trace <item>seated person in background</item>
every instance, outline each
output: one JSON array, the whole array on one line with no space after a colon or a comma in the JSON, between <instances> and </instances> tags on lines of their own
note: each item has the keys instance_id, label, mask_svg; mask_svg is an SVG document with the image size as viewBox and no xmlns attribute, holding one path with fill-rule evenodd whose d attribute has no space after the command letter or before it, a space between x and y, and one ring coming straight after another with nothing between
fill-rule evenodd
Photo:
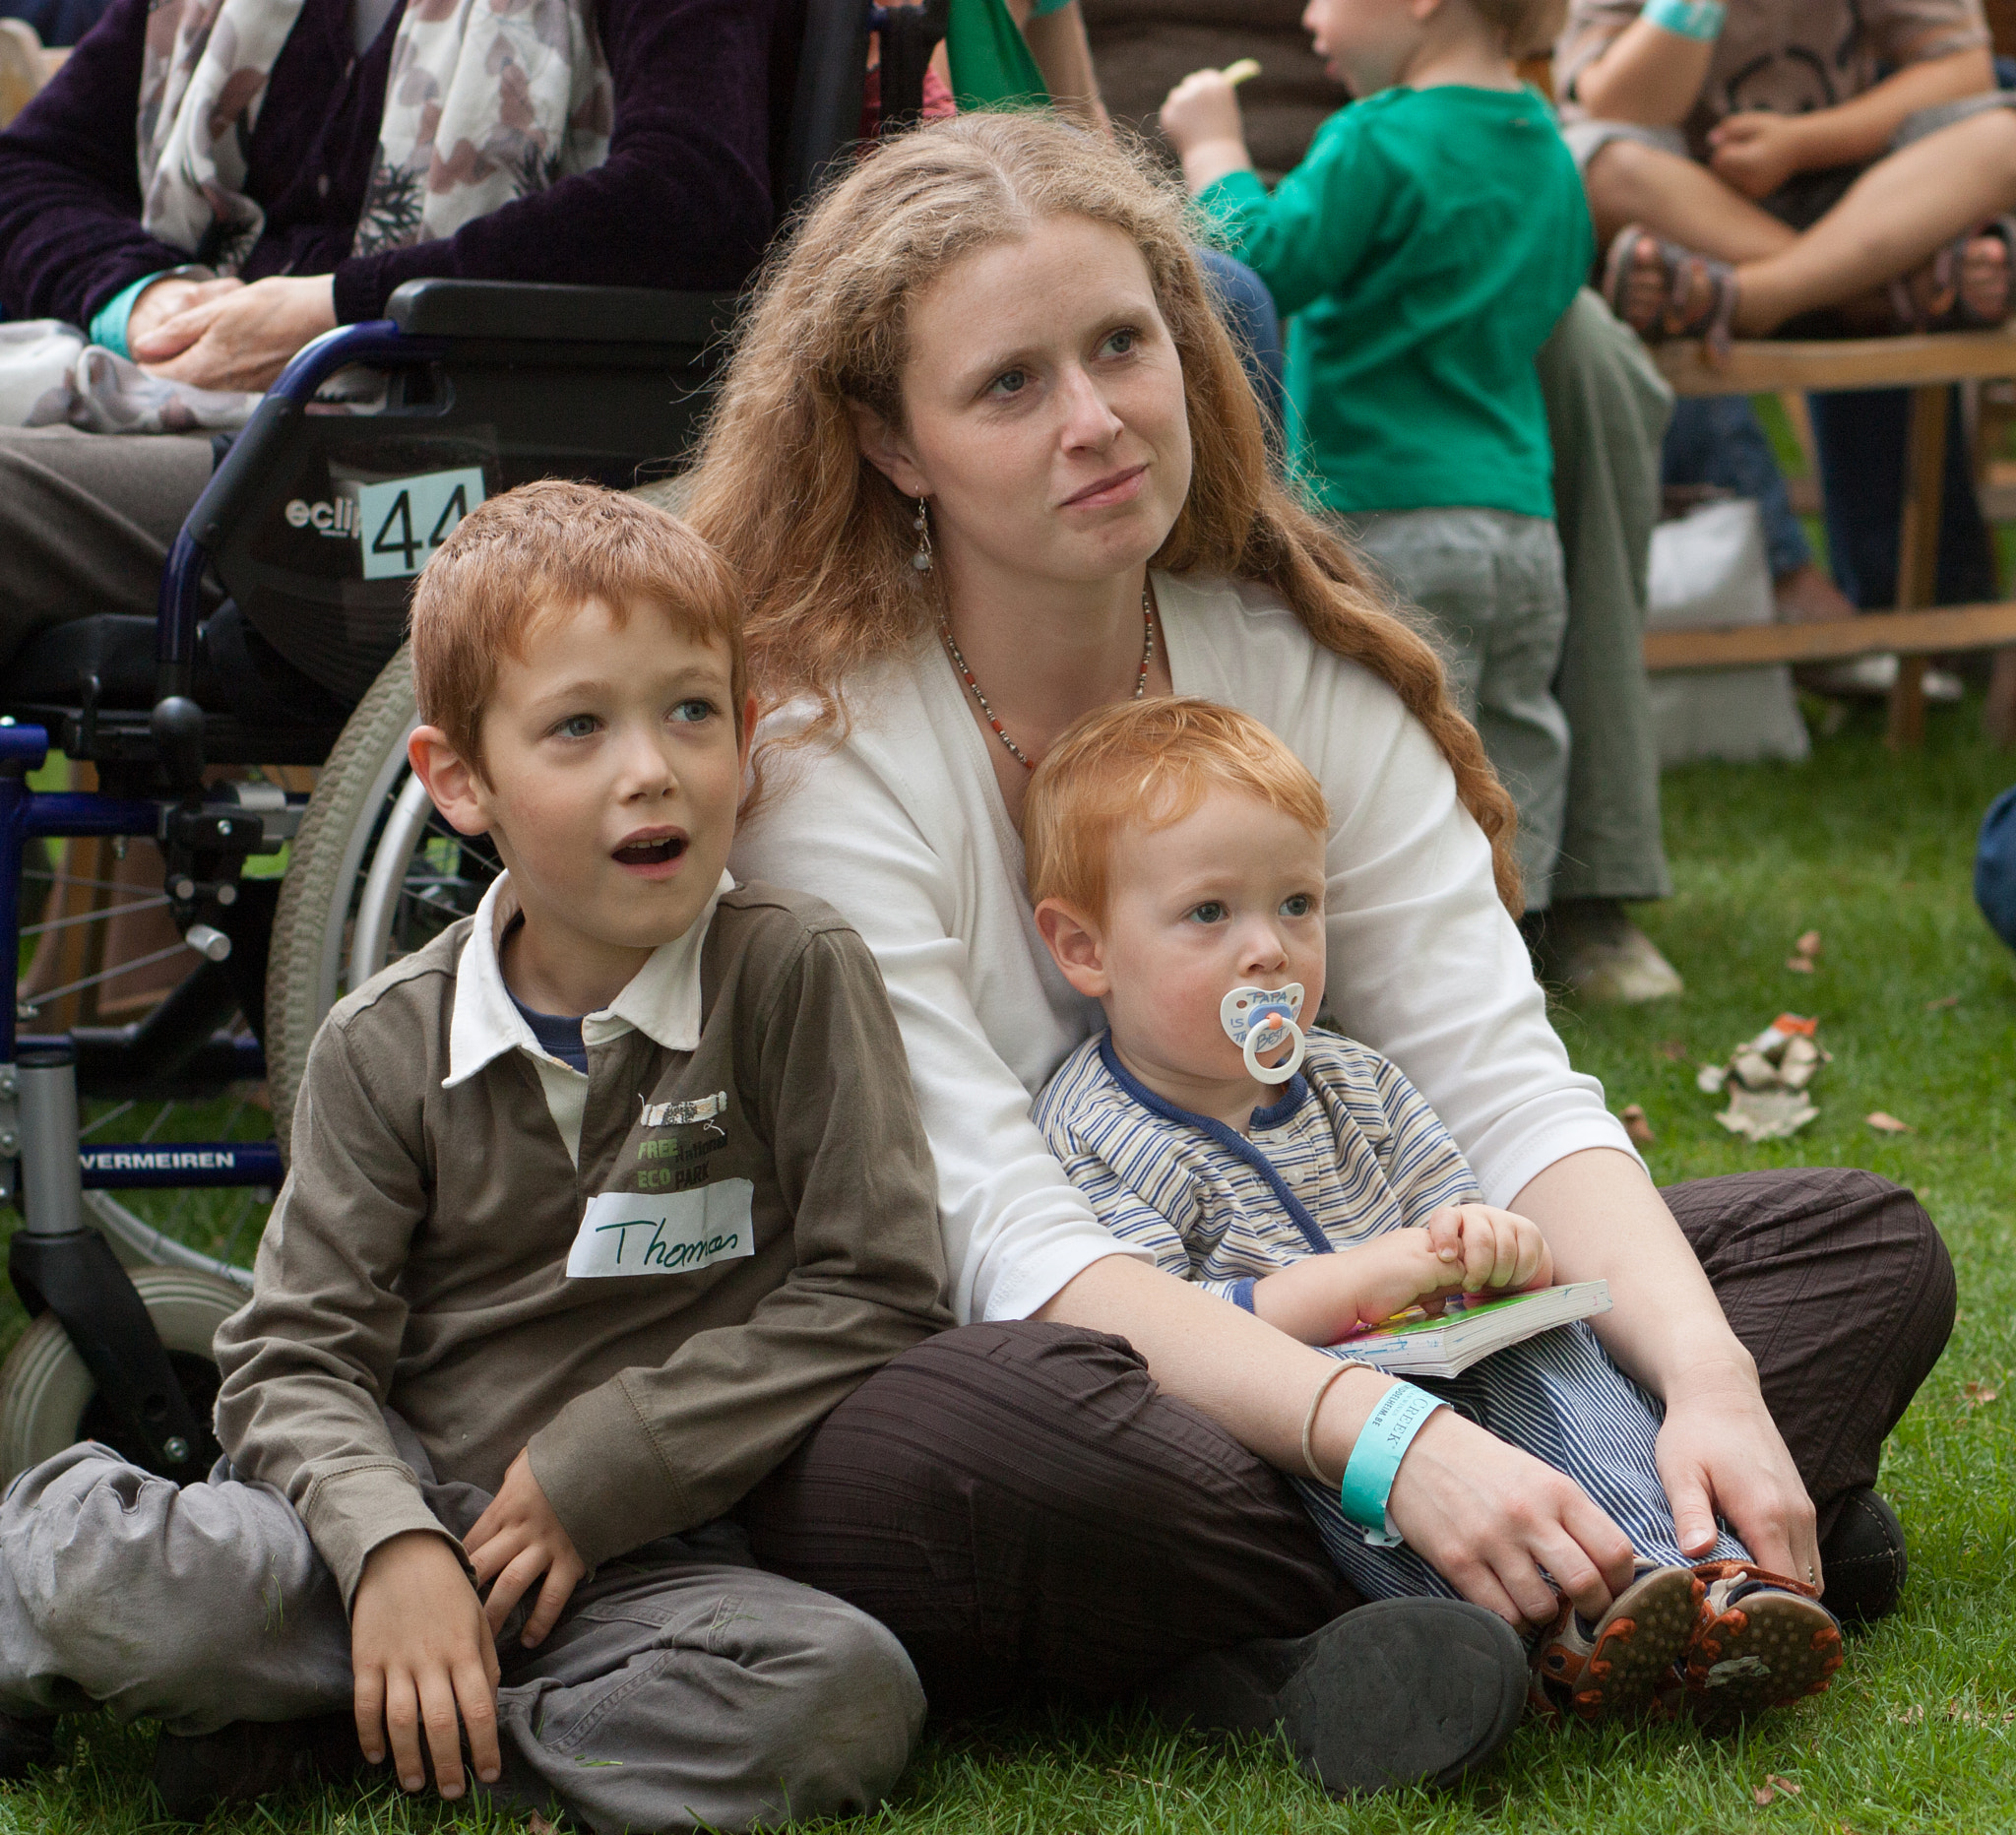
<instances>
[{"instance_id":1,"label":"seated person in background","mask_svg":"<svg viewBox=\"0 0 2016 1835\"><path fill-rule=\"evenodd\" d=\"M219 391L263 389L309 340L339 324L378 318L400 283L428 276L732 290L756 264L769 232L773 0L562 0L532 10L404 8L402 0L117 1L0 139L0 315L69 321L157 375ZM209 437L100 438L61 428L0 428L0 664L39 625L100 611L152 611L167 546L213 469Z\"/></svg>"},{"instance_id":2,"label":"seated person in background","mask_svg":"<svg viewBox=\"0 0 2016 1835\"><path fill-rule=\"evenodd\" d=\"M1167 1272L1203 1286L1350 1367L1348 1335L1421 1301L1548 1285L1552 1257L1533 1221L1483 1204L1470 1166L1439 1119L1391 1060L1328 1031L1301 1032L1292 1014L1321 1009L1325 978L1328 805L1316 779L1263 724L1235 710L1187 696L1122 704L1086 715L1049 749L1032 780L1022 818L1037 924L1066 981L1104 1009L1108 1031L1080 1044L1050 1078L1033 1111L1054 1154L1109 1229ZM1842 1656L1839 1627L1808 1587L1762 1573L1727 1529L1684 1550L1655 1458L1660 1419L1583 1321L1526 1338L1427 1390L1389 1380L1343 1474L1318 1471L1305 1430L1307 1476L1292 1479L1338 1569L1366 1600L1455 1593L1386 1508L1403 1458L1439 1458L1435 1412L1449 1406L1555 1471L1566 1533L1545 1563L1563 1589L1600 1569L1615 1599L1593 1624L1566 1604L1534 1643L1536 1705L1595 1720L1642 1712L1658 1697L1688 1693L1697 1712L1725 1719L1823 1692ZM1369 1447L1392 1448L1379 1473Z\"/></svg>"},{"instance_id":3,"label":"seated person in background","mask_svg":"<svg viewBox=\"0 0 2016 1835\"><path fill-rule=\"evenodd\" d=\"M342 1773L391 1756L402 1787L462 1797L467 1766L505 1803L558 1804L587 1829L741 1828L870 1809L901 1772L926 1703L897 1639L854 1608L758 1568L728 1511L845 1396L890 1359L948 1324L934 1171L880 975L860 938L816 899L731 880L725 870L754 715L743 666L741 592L717 553L666 514L592 486L547 480L488 500L432 558L414 595L415 770L458 829L492 835L507 867L475 913L341 1002L315 1041L296 1116L291 1169L259 1250L253 1299L219 1332L220 1462L209 1483L178 1491L86 1442L19 1479L0 1512L0 1754L16 1774L46 1754L48 1716L98 1705L166 1722L155 1775L172 1814L193 1819L302 1775L312 1754Z\"/></svg>"},{"instance_id":4,"label":"seated person in background","mask_svg":"<svg viewBox=\"0 0 2016 1835\"><path fill-rule=\"evenodd\" d=\"M1295 315L1288 384L1315 495L1400 592L1430 616L1450 657L1450 689L1520 807L1518 857L1529 913L1547 907L1568 782L1569 728L1550 687L1562 655L1568 603L1551 488L1552 458L1535 357L1581 285L1593 252L1586 204L1546 105L1514 72L1511 52L1534 39L1546 0L1312 0L1307 16L1317 47L1361 100L1331 117L1302 162L1269 195L1250 164L1234 93L1221 72L1196 72L1169 94L1161 117L1191 188L1220 221L1231 251L1261 275L1283 316Z\"/></svg>"},{"instance_id":5,"label":"seated person in background","mask_svg":"<svg viewBox=\"0 0 2016 1835\"><path fill-rule=\"evenodd\" d=\"M1831 308L1847 330L1872 332L1993 325L2010 312L2010 212L2016 209L2016 98L1997 91L1980 0L1574 0L1553 61L1556 92L1607 258L1604 288L1614 310L1645 336L1767 337L1796 319Z\"/></svg>"}]
</instances>

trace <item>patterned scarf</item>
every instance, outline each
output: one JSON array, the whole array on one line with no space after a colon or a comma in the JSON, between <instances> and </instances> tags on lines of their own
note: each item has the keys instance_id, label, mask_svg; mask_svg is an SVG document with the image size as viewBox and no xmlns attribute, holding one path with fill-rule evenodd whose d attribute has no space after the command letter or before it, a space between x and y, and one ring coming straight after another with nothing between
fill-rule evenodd
<instances>
[{"instance_id":1,"label":"patterned scarf","mask_svg":"<svg viewBox=\"0 0 2016 1835\"><path fill-rule=\"evenodd\" d=\"M351 252L362 255L439 238L510 202L604 161L612 117L612 88L587 0L408 0L393 48L377 152ZM248 146L272 68L305 0L157 0L150 13L139 99L139 170L146 230L228 276L238 270L263 232L264 211L243 192Z\"/></svg>"}]
</instances>

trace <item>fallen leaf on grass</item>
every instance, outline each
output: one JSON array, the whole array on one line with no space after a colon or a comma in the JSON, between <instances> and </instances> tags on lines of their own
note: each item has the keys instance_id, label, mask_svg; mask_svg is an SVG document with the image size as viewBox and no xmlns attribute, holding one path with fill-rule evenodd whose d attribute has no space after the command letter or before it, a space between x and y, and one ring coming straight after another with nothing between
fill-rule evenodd
<instances>
[{"instance_id":1,"label":"fallen leaf on grass","mask_svg":"<svg viewBox=\"0 0 2016 1835\"><path fill-rule=\"evenodd\" d=\"M1809 974L1814 972L1821 949L1821 936L1818 931L1809 929L1801 934L1795 942L1795 954L1786 963L1787 968L1796 972Z\"/></svg>"},{"instance_id":2,"label":"fallen leaf on grass","mask_svg":"<svg viewBox=\"0 0 2016 1835\"><path fill-rule=\"evenodd\" d=\"M1976 1380L1969 1380L1963 1384L1962 1394L1965 1405L1971 1409L1990 1405L1998 1399L1998 1392L1996 1388Z\"/></svg>"},{"instance_id":3,"label":"fallen leaf on grass","mask_svg":"<svg viewBox=\"0 0 2016 1835\"><path fill-rule=\"evenodd\" d=\"M536 1810L533 1810L530 1814L528 1825L529 1835L559 1835L555 1825Z\"/></svg>"},{"instance_id":4,"label":"fallen leaf on grass","mask_svg":"<svg viewBox=\"0 0 2016 1835\"><path fill-rule=\"evenodd\" d=\"M1670 1040L1661 1044L1658 1048L1662 1056L1676 1063L1685 1061L1687 1054L1684 1044L1676 1040Z\"/></svg>"},{"instance_id":5,"label":"fallen leaf on grass","mask_svg":"<svg viewBox=\"0 0 2016 1835\"><path fill-rule=\"evenodd\" d=\"M1654 1143L1657 1137L1641 1105L1634 1103L1625 1107L1619 1113L1628 1137L1637 1145L1649 1145Z\"/></svg>"},{"instance_id":6,"label":"fallen leaf on grass","mask_svg":"<svg viewBox=\"0 0 2016 1835\"><path fill-rule=\"evenodd\" d=\"M1777 1774L1767 1774L1766 1782L1761 1786L1753 1788L1752 1795L1754 1800L1760 1806L1767 1805L1777 1800L1779 1795L1796 1796L1801 1794L1802 1786Z\"/></svg>"},{"instance_id":7,"label":"fallen leaf on grass","mask_svg":"<svg viewBox=\"0 0 2016 1835\"><path fill-rule=\"evenodd\" d=\"M1878 1110L1865 1115L1865 1122L1872 1127L1887 1133L1902 1133L1915 1131L1914 1126L1884 1111Z\"/></svg>"},{"instance_id":8,"label":"fallen leaf on grass","mask_svg":"<svg viewBox=\"0 0 2016 1835\"><path fill-rule=\"evenodd\" d=\"M1906 1725L1914 1725L1922 1723L1924 1718L1924 1709L1922 1704L1916 1704L1908 1709L1891 1714L1888 1718L1893 1722Z\"/></svg>"},{"instance_id":9,"label":"fallen leaf on grass","mask_svg":"<svg viewBox=\"0 0 2016 1835\"><path fill-rule=\"evenodd\" d=\"M1957 1006L1960 996L1956 993L1929 1000L1924 1003L1925 1010L1930 1011L1951 1008Z\"/></svg>"}]
</instances>

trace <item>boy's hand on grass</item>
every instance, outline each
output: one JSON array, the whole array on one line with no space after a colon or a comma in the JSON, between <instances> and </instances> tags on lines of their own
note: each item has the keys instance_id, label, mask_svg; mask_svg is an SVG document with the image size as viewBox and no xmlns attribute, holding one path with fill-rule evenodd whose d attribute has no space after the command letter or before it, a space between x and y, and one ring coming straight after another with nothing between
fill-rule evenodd
<instances>
[{"instance_id":1,"label":"boy's hand on grass","mask_svg":"<svg viewBox=\"0 0 2016 1835\"><path fill-rule=\"evenodd\" d=\"M480 1603L453 1550L442 1538L423 1530L396 1536L371 1551L352 1601L353 1712L362 1754L374 1766L386 1756L387 1737L399 1781L409 1793L423 1789L422 1729L441 1798L458 1800L466 1790L460 1736L467 1731L472 1766L479 1781L493 1784L501 1772L496 1718L497 1657Z\"/></svg>"},{"instance_id":2,"label":"boy's hand on grass","mask_svg":"<svg viewBox=\"0 0 2016 1835\"><path fill-rule=\"evenodd\" d=\"M1761 199L1776 191L1803 166L1798 118L1763 111L1732 113L1709 132L1709 167L1726 182L1751 199Z\"/></svg>"},{"instance_id":3,"label":"boy's hand on grass","mask_svg":"<svg viewBox=\"0 0 2016 1835\"><path fill-rule=\"evenodd\" d=\"M463 1541L480 1585L489 1587L485 1612L491 1633L496 1636L516 1604L543 1576L537 1600L521 1636L527 1649L538 1645L554 1626L566 1603L588 1569L533 1473L527 1449L515 1458L498 1492Z\"/></svg>"},{"instance_id":4,"label":"boy's hand on grass","mask_svg":"<svg viewBox=\"0 0 2016 1835\"><path fill-rule=\"evenodd\" d=\"M1168 94L1159 114L1163 132L1180 157L1187 186L1195 194L1229 172L1252 167L1244 141L1242 119L1233 85L1217 69L1193 71Z\"/></svg>"}]
</instances>

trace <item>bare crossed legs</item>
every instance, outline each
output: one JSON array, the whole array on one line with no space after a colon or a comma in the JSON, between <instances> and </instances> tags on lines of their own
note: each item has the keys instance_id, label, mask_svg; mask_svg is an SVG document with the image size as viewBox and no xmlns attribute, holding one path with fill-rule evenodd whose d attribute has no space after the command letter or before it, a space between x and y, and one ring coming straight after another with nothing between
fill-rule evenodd
<instances>
[{"instance_id":1,"label":"bare crossed legs","mask_svg":"<svg viewBox=\"0 0 2016 1835\"><path fill-rule=\"evenodd\" d=\"M1920 312L1935 318L1951 307L1950 293L1939 297L1929 266L1934 255L1957 237L2016 208L2016 108L1998 107L1976 113L1912 142L1864 170L1835 206L1804 231L1796 230L1694 159L1629 139L1607 140L1590 158L1584 177L1601 247L1633 222L1652 232L1637 247L1622 302L1622 316L1642 330L1651 325L1666 296L1654 236L1733 266L1738 286L1732 330L1740 337L1766 337L1799 313L1837 307L1856 328L1875 332L1899 329L1885 285L1903 276ZM2001 318L2011 306L2007 248L1999 237L1972 237L1955 280L1971 314L1984 322ZM1709 278L1697 272L1692 285L1705 289Z\"/></svg>"}]
</instances>

